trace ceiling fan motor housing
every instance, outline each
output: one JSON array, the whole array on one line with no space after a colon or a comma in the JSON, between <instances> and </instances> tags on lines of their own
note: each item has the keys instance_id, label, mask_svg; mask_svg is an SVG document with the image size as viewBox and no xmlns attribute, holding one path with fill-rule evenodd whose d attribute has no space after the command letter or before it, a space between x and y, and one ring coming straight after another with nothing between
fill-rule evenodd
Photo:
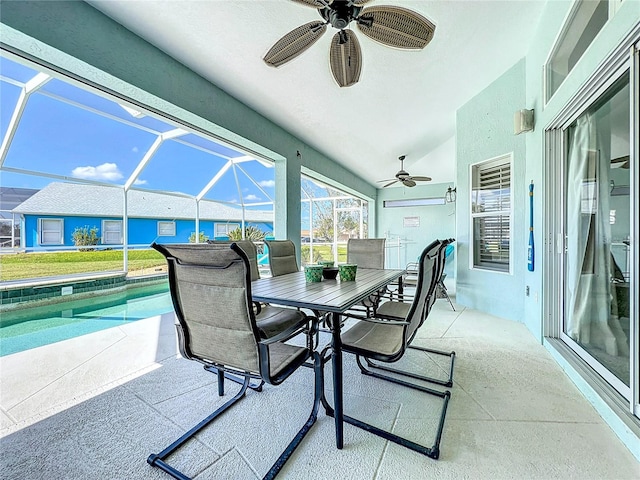
<instances>
[{"instance_id":1,"label":"ceiling fan motor housing","mask_svg":"<svg viewBox=\"0 0 640 480\"><path fill-rule=\"evenodd\" d=\"M346 1L340 1L334 0L330 6L319 9L321 16L335 28L341 30L347 27L351 21L357 18L362 8L354 5L350 5L350 2Z\"/></svg>"}]
</instances>

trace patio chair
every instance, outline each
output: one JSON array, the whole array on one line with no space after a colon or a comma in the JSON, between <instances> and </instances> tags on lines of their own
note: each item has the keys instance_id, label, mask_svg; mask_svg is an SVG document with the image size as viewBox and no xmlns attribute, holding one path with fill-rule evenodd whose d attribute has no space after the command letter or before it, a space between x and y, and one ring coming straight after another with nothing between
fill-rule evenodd
<instances>
[{"instance_id":1,"label":"patio chair","mask_svg":"<svg viewBox=\"0 0 640 480\"><path fill-rule=\"evenodd\" d=\"M237 246L241 248L248 258L250 267L251 281L254 281L260 279L260 274L258 266L257 255L257 249L255 244L250 240L240 240L236 241L226 240L208 240L207 243L210 244L224 244L229 245L235 242Z\"/></svg>"},{"instance_id":2,"label":"patio chair","mask_svg":"<svg viewBox=\"0 0 640 480\"><path fill-rule=\"evenodd\" d=\"M295 309L270 307L270 312L278 314L265 322L262 313L256 315L251 307L251 289L250 262L243 250L235 243L229 245L219 244L159 245L155 243L151 246L165 255L169 268L170 291L176 315L179 348L183 357L203 364L206 370L218 374L218 395L223 396L225 375L230 374L242 379L242 387L232 398L158 454L151 454L146 461L151 465L160 468L175 478L184 479L188 477L167 463L166 459L195 435L244 397L253 379L260 386L264 383L279 385L301 366L312 366L315 374L314 402L309 418L263 478L274 478L297 447L316 420L322 391L323 375L320 356L309 348L311 341L305 346L294 346L283 342L300 332L315 336L317 320Z\"/></svg>"},{"instance_id":3,"label":"patio chair","mask_svg":"<svg viewBox=\"0 0 640 480\"><path fill-rule=\"evenodd\" d=\"M358 268L369 269L384 269L385 265L385 238L357 239L353 238L349 238L347 242L347 263L357 264ZM360 305L352 307L352 312L355 312L357 317L358 312L364 312L367 317L370 317L373 313L380 300L380 296L387 290L386 286L382 291L363 300Z\"/></svg>"},{"instance_id":4,"label":"patio chair","mask_svg":"<svg viewBox=\"0 0 640 480\"><path fill-rule=\"evenodd\" d=\"M295 245L291 240L265 240L265 244L268 249L268 256L271 273L273 277L300 271L297 263Z\"/></svg>"},{"instance_id":5,"label":"patio chair","mask_svg":"<svg viewBox=\"0 0 640 480\"><path fill-rule=\"evenodd\" d=\"M450 244L447 244L444 254L441 276L437 283L436 288L436 299L446 299L449 303L453 311L455 311L455 308L449 295L446 287L444 283L444 279L446 278L446 273L444 273L444 265L448 257L450 256L454 249L453 242L456 240L452 239L449 239Z\"/></svg>"},{"instance_id":6,"label":"patio chair","mask_svg":"<svg viewBox=\"0 0 640 480\"><path fill-rule=\"evenodd\" d=\"M411 441L398 435L369 424L350 416L344 415L344 421L348 423L434 459L438 459L440 452L440 444L449 400L451 395L450 391L441 391L408 382L402 379L379 374L368 369L361 360L373 360L390 363L400 360L405 354L422 320L422 310L426 304L428 292L433 289L437 272L437 255L429 254L431 245L423 251L420 260L420 268L416 294L406 318L400 321L372 318L359 321L341 335L342 351L353 354L362 373L379 378L442 398L443 402L438 425L433 446L427 447ZM328 415L333 416L334 412L323 396L322 401ZM397 370L398 373L414 378L423 378L410 372Z\"/></svg>"},{"instance_id":7,"label":"patio chair","mask_svg":"<svg viewBox=\"0 0 640 480\"><path fill-rule=\"evenodd\" d=\"M440 279L444 263L445 248L451 240L450 239L442 241L438 240L431 243L422 254L432 257L434 261L433 275L429 284L422 285L427 290L420 314L420 318L417 329L421 327L428 317L437 296L437 286ZM443 356L451 357L447 379L442 379L414 374L377 363L370 359L365 359L368 366L374 368L407 376L424 381L448 387L453 387L453 376L455 353L408 344L407 348ZM376 313L376 317L384 320L395 321L403 321L409 314L417 298L413 297L412 303L392 301L382 303ZM421 279L419 269L418 282L427 280ZM376 376L382 376L378 372ZM418 289L415 294L418 295Z\"/></svg>"},{"instance_id":8,"label":"patio chair","mask_svg":"<svg viewBox=\"0 0 640 480\"><path fill-rule=\"evenodd\" d=\"M443 283L444 273L444 266L446 258L446 253L453 239L446 239L433 242L430 247L434 252L437 248L438 256L437 274L435 287L435 293L428 296L428 307L424 313L425 319L433 304L436 298L443 298L438 295L438 290ZM412 301L413 295L405 293L400 301L388 301L380 304L376 311L376 315L383 318L394 319L401 319L405 317L410 307L410 303L406 303ZM402 280L406 286L416 286L418 279L419 263L415 262L407 265L405 275Z\"/></svg>"}]
</instances>

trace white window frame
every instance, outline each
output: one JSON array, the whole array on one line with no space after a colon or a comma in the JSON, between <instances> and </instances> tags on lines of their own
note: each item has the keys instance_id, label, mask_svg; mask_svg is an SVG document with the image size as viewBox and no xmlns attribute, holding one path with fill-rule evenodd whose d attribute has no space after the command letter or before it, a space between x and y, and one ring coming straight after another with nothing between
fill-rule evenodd
<instances>
[{"instance_id":1,"label":"white window frame","mask_svg":"<svg viewBox=\"0 0 640 480\"><path fill-rule=\"evenodd\" d=\"M39 245L64 245L64 219L60 218L38 218L38 237ZM45 233L57 233L57 241L45 241ZM58 226L58 228L45 228L45 224L52 224L56 223Z\"/></svg>"},{"instance_id":2,"label":"white window frame","mask_svg":"<svg viewBox=\"0 0 640 480\"><path fill-rule=\"evenodd\" d=\"M584 33L593 13L598 5L595 1L575 0L569 11L563 23L563 26L557 36L546 60L544 66L543 96L545 104L549 102L556 92L564 82L564 80L559 84L555 91L551 92L551 75L552 69L550 65L561 57L568 57L573 51L576 45L580 40L580 36ZM591 40L584 50L585 50L575 62L574 66L585 53L604 27L611 19L619 9L623 0L608 0L608 18ZM567 70L565 78L569 76L574 67L572 67Z\"/></svg>"},{"instance_id":3,"label":"white window frame","mask_svg":"<svg viewBox=\"0 0 640 480\"><path fill-rule=\"evenodd\" d=\"M229 222L216 222L215 225L214 237L224 236L228 236L229 232L241 227L241 223Z\"/></svg>"},{"instance_id":4,"label":"white window frame","mask_svg":"<svg viewBox=\"0 0 640 480\"><path fill-rule=\"evenodd\" d=\"M122 220L102 220L102 234L101 236L102 240L102 244L111 245L119 245L123 243L123 231L122 227L123 223ZM119 228L117 231L118 236L118 240L114 241L109 238L113 235L117 232L114 230L109 230L106 226L110 224L118 224Z\"/></svg>"},{"instance_id":5,"label":"white window frame","mask_svg":"<svg viewBox=\"0 0 640 480\"><path fill-rule=\"evenodd\" d=\"M172 236L170 237L176 236L176 221L158 221L157 226L157 236ZM169 233L166 233L168 229Z\"/></svg>"},{"instance_id":6,"label":"white window frame","mask_svg":"<svg viewBox=\"0 0 640 480\"><path fill-rule=\"evenodd\" d=\"M469 264L469 268L473 270L480 270L494 273L511 275L513 272L513 187L513 154L509 153L470 165L470 183L469 188L470 196L469 200L470 212L470 229L471 235ZM475 257L476 240L475 235L475 219L480 218L505 217L504 216L508 217L508 223L509 227L508 238L509 243L508 252L508 261L505 268L491 268L481 263L476 264ZM490 168L505 164L509 164L509 205L508 209L502 210L496 210L488 212L473 212L474 192L474 177L476 169Z\"/></svg>"}]
</instances>

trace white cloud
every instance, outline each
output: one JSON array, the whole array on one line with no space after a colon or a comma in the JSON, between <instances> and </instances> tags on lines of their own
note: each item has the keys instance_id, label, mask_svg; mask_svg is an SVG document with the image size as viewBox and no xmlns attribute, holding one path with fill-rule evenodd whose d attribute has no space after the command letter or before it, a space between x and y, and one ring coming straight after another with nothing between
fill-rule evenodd
<instances>
[{"instance_id":1,"label":"white cloud","mask_svg":"<svg viewBox=\"0 0 640 480\"><path fill-rule=\"evenodd\" d=\"M252 201L255 200L260 200L260 197L257 196L253 194L250 194L246 196L243 198L246 200Z\"/></svg>"},{"instance_id":2,"label":"white cloud","mask_svg":"<svg viewBox=\"0 0 640 480\"><path fill-rule=\"evenodd\" d=\"M258 184L263 187L274 187L275 185L275 181L273 180L262 180L264 181L260 181Z\"/></svg>"},{"instance_id":3,"label":"white cloud","mask_svg":"<svg viewBox=\"0 0 640 480\"><path fill-rule=\"evenodd\" d=\"M123 178L122 174L115 163L105 163L96 167L90 166L77 167L72 170L72 174L74 177L94 180L105 180L112 181L119 180Z\"/></svg>"},{"instance_id":4,"label":"white cloud","mask_svg":"<svg viewBox=\"0 0 640 480\"><path fill-rule=\"evenodd\" d=\"M139 150L137 146L135 146L132 148L132 152L137 153Z\"/></svg>"},{"instance_id":5,"label":"white cloud","mask_svg":"<svg viewBox=\"0 0 640 480\"><path fill-rule=\"evenodd\" d=\"M134 182L135 185L143 185L147 184L147 180L137 179Z\"/></svg>"}]
</instances>

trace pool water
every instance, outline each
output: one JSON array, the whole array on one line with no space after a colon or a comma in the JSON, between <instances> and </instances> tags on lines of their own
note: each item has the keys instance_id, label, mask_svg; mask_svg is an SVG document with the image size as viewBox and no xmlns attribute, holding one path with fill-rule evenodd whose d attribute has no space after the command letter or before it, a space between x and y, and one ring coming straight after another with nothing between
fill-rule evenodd
<instances>
[{"instance_id":1,"label":"pool water","mask_svg":"<svg viewBox=\"0 0 640 480\"><path fill-rule=\"evenodd\" d=\"M100 295L87 299L73 301L3 313L0 318L0 356L8 355L121 325L174 311L169 292L168 283L163 283L150 286L135 288L118 294Z\"/></svg>"}]
</instances>

